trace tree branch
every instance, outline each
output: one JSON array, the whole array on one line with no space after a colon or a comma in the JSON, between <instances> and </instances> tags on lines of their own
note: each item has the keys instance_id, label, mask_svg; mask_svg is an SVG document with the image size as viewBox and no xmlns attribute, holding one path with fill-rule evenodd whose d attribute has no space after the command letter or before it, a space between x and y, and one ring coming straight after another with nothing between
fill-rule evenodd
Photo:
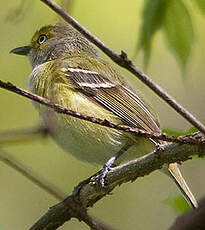
<instances>
[{"instance_id":1,"label":"tree branch","mask_svg":"<svg viewBox=\"0 0 205 230\"><path fill-rule=\"evenodd\" d=\"M114 174L111 174L111 182L109 182L109 177L107 177L108 183L109 186L104 190L98 188L97 191L90 186L89 179L85 183L81 183L83 186L77 189L78 192L73 195L69 196L66 200L50 209L30 230L37 230L56 229L64 223L73 217L83 221L94 230L111 230L111 228L95 219L88 214L86 208L94 204L98 200L114 189L115 186L130 180L134 180L136 177L143 176L158 168L162 167L163 161L147 162L146 164L146 155L142 158L138 159L139 163L138 168L140 170L136 173L134 168L131 162L113 169ZM189 149L196 154L198 152L192 149L196 147L197 149L205 143L205 137L198 132L189 136L179 137L170 137L164 134L158 134L146 132L142 130L134 129L128 126L124 126L113 123L106 120L102 120L98 118L90 117L68 109L59 105L53 103L47 99L34 94L15 86L10 83L6 83L0 80L0 87L1 87L47 106L53 109L57 112L66 114L95 123L127 132L131 132L141 136L148 137L170 141L175 141L175 142L192 144ZM0 160L2 160L21 173L48 192L60 199L64 197L53 187L38 178L32 174L28 173L28 171L18 167L6 155L0 155ZM171 158L173 162L180 160L187 160L189 156L183 155L179 158L174 158L174 154ZM153 154L155 155L159 161L161 155L157 152ZM149 165L152 165L156 167L149 170ZM31 132L35 135L38 131ZM188 153L188 150L183 150L183 152ZM97 184L94 180L91 184ZM201 154L200 150L197 154ZM143 165L147 165L147 168ZM111 171L109 173L110 176Z\"/></svg>"},{"instance_id":2,"label":"tree branch","mask_svg":"<svg viewBox=\"0 0 205 230\"><path fill-rule=\"evenodd\" d=\"M55 229L59 226L73 217L83 221L89 225L91 229L100 230L111 230L111 228L95 219L87 214L86 207L91 205L104 196L109 192L117 185L124 182L135 179L133 178L115 178L115 172L114 175L114 180L116 179L116 182L113 181L114 185L111 184L108 189L101 191L101 193L99 188L97 193L90 194L90 189L86 190L85 197L83 195L83 199L72 195L67 198L63 205L53 207L50 211L30 229ZM87 116L68 109L59 105L53 103L47 99L34 94L22 89L15 86L10 83L6 83L0 80L0 87L4 88L35 101L45 105L53 109L57 112L66 114L95 123L109 127L118 129L126 132L130 132L146 137L159 138L170 141L175 141L181 143L185 143L198 144L197 148L202 145L205 141L204 136L199 133L197 133L187 136L177 138L175 137L170 137L164 134L158 134L146 132L145 131L131 128L128 126L123 126L110 122L109 121ZM59 197L60 192L56 192L56 188L45 183L34 175L27 170L17 167L18 165L5 155L1 155L0 158L2 160L18 171L38 185L59 199L65 197L61 195ZM133 168L128 165L123 168L122 172L116 171L116 175L128 174L124 172L125 168L130 171L132 176L134 175ZM84 198L89 194L92 198L86 206L84 203L83 208L81 204L87 200ZM150 173L144 169L144 165L140 166L140 171L146 174ZM160 168L162 164L157 166L155 161L155 165ZM194 145L189 147L192 149L196 145ZM33 132L34 136L36 134L35 129ZM83 188L79 190L84 191L84 185ZM80 200L80 202L76 202L76 200ZM188 160L188 157L183 158ZM49 227L52 225L52 228Z\"/></svg>"},{"instance_id":3,"label":"tree branch","mask_svg":"<svg viewBox=\"0 0 205 230\"><path fill-rule=\"evenodd\" d=\"M54 185L50 183L46 180L32 171L32 170L25 166L16 159L6 152L0 149L0 161L1 161L21 174L38 186L42 189L47 192L53 196L59 201L61 201L66 198L67 195L61 191ZM74 207L70 207L70 211L74 209L73 214L75 213L75 217L80 220L84 221L92 230L114 230L114 229L107 225L101 222L88 214L87 213L85 208L78 206L78 209L76 210L74 205ZM78 212L78 213L75 212L79 211Z\"/></svg>"},{"instance_id":4,"label":"tree branch","mask_svg":"<svg viewBox=\"0 0 205 230\"><path fill-rule=\"evenodd\" d=\"M190 135L181 137L169 136L163 133L158 133L150 132L138 129L139 128L132 128L128 126L124 125L116 124L118 123L111 122L105 119L103 120L99 118L94 117L85 115L81 113L71 110L68 109L60 105L52 103L50 100L37 95L20 88L8 82L4 82L0 80L0 87L20 95L30 99L51 108L56 112L65 114L81 119L104 126L112 128L126 132L132 133L136 135L145 137L149 138L158 139L170 142L182 143L197 144L201 144L205 142L205 140L203 136L199 135L194 136L194 138Z\"/></svg>"},{"instance_id":5,"label":"tree branch","mask_svg":"<svg viewBox=\"0 0 205 230\"><path fill-rule=\"evenodd\" d=\"M106 120L102 120L97 118L84 115L53 103L47 99L38 96L22 89L16 87L10 83L7 83L0 81L0 87L4 88L24 96L52 108L57 112L71 115L72 116L105 126L128 132L134 133L140 136L168 141L177 142L172 144L167 145L162 149L158 149L154 152L127 163L111 169L108 173L106 179L106 189L102 190L102 188L98 186L96 175L83 182L74 190L73 194L68 197L62 202L51 208L31 229L36 230L56 229L66 221L73 217L83 220L86 223L93 229L111 229L95 220L87 214L87 207L91 206L100 199L113 190L116 186L129 181L133 181L137 178L148 174L157 169L159 169L166 163L181 162L189 159L189 158L193 153L200 156L204 155L205 148L203 135L199 133L180 138L170 137L164 134L157 134L136 129L126 126L113 123ZM190 113L186 110L172 98L135 66L123 51L119 54L115 53L83 27L60 7L50 0L41 0L60 15L105 53L115 62L135 75L180 114L193 125L198 128L201 132L205 133L205 127ZM181 144L183 143L190 143L188 144Z\"/></svg>"},{"instance_id":6,"label":"tree branch","mask_svg":"<svg viewBox=\"0 0 205 230\"><path fill-rule=\"evenodd\" d=\"M26 142L26 143L35 141L37 139L40 137L44 137L48 135L48 133L49 133L47 129L41 125L38 125L38 126L31 128L28 129L14 130L4 132L0 132L0 145L5 145L18 143L22 142Z\"/></svg>"},{"instance_id":7,"label":"tree branch","mask_svg":"<svg viewBox=\"0 0 205 230\"><path fill-rule=\"evenodd\" d=\"M200 131L205 134L205 126L199 121L194 116L175 100L159 86L154 82L144 73L138 68L134 65L130 59L128 59L127 54L123 51L119 54L115 52L108 47L101 41L95 36L92 34L76 20L70 16L67 12L51 0L39 0L41 1L47 5L67 22L70 24L90 41L94 44L116 63L122 67L126 69L141 80L143 82L151 89L160 97L165 101L178 113L188 121Z\"/></svg>"},{"instance_id":8,"label":"tree branch","mask_svg":"<svg viewBox=\"0 0 205 230\"><path fill-rule=\"evenodd\" d=\"M194 145L171 143L173 144L168 144L163 148L149 154L127 163L111 169L108 173L106 177L106 188L102 189L98 184L96 174L84 181L79 184L75 189L72 195L68 197L62 202L50 208L47 213L40 218L29 230L53 230L62 225L68 220L74 217L81 215L81 212L79 215L79 209L81 208L85 209L92 206L100 199L111 192L115 187L129 181L134 181L136 178L144 176L149 174L153 171L162 168L163 165L175 162L180 162L188 160L193 153L199 156L205 156L205 145L198 146ZM193 134L193 137L197 134Z\"/></svg>"}]
</instances>

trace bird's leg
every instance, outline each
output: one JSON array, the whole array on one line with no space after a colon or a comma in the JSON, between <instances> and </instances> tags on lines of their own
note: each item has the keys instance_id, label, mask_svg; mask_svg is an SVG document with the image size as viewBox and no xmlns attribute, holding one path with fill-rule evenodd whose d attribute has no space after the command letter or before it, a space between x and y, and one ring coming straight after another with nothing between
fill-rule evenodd
<instances>
[{"instance_id":1,"label":"bird's leg","mask_svg":"<svg viewBox=\"0 0 205 230\"><path fill-rule=\"evenodd\" d=\"M166 142L162 141L155 141L154 139L150 138L148 139L154 144L156 148L155 151L161 150L164 151L164 147L166 144Z\"/></svg>"},{"instance_id":2,"label":"bird's leg","mask_svg":"<svg viewBox=\"0 0 205 230\"><path fill-rule=\"evenodd\" d=\"M105 178L107 174L111 167L112 165L113 167L114 162L124 153L133 145L131 144L127 144L125 145L112 157L104 164L102 169L99 173L98 180L99 184L103 187L105 187Z\"/></svg>"}]
</instances>

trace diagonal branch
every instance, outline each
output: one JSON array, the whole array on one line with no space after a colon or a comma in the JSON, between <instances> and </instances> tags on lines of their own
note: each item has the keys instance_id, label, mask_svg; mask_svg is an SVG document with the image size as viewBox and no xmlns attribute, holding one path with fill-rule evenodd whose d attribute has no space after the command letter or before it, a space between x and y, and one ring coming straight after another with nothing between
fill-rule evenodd
<instances>
[{"instance_id":1,"label":"diagonal branch","mask_svg":"<svg viewBox=\"0 0 205 230\"><path fill-rule=\"evenodd\" d=\"M16 144L17 143L24 142L29 143L27 142L32 142L41 137L46 137L49 133L49 132L44 126L40 125L38 125L38 126L27 129L16 130L12 130L4 132L0 132L0 145Z\"/></svg>"},{"instance_id":2,"label":"diagonal branch","mask_svg":"<svg viewBox=\"0 0 205 230\"><path fill-rule=\"evenodd\" d=\"M53 196L59 201L61 201L66 198L66 194L61 191L54 185L50 183L46 180L27 167L25 166L16 159L6 152L1 149L0 150L0 161L1 161L18 172L20 173L35 184ZM114 229L91 216L87 213L86 209L80 206L79 206L76 211L76 206L72 206L71 205L70 210L77 219L84 221L87 225L91 227L92 230L114 230ZM71 211L74 210L73 212Z\"/></svg>"},{"instance_id":3,"label":"diagonal branch","mask_svg":"<svg viewBox=\"0 0 205 230\"><path fill-rule=\"evenodd\" d=\"M84 222L94 230L111 230L111 228L95 219L88 214L86 208L93 205L98 200L113 190L116 186L131 180L132 181L136 179L137 177L146 175L155 170L162 167L163 163L168 163L187 160L191 154L203 155L203 151L205 150L205 144L204 136L198 132L188 136L176 138L177 137L170 137L163 134L148 133L137 129L133 129L128 126L121 126L117 124L109 122L109 121L87 116L68 109L59 105L54 104L47 99L31 93L15 86L10 83L5 83L0 80L0 87L4 88L28 98L45 105L55 110L56 112L63 113L101 125L122 130L126 132L131 132L142 136L156 138L161 138L164 140L179 142L179 144L166 145L163 149L165 152L162 151L162 149L150 154L136 160L112 169L108 174L106 181L108 185L105 191L98 187L96 181L92 179L92 183L89 183L89 179L78 187L77 192L66 198L66 200L53 207L35 224L31 228L31 230L39 230L43 229L45 230L56 229L67 221L74 217ZM190 143L193 145L184 145L181 143ZM175 153L176 148L178 152Z\"/></svg>"},{"instance_id":4,"label":"diagonal branch","mask_svg":"<svg viewBox=\"0 0 205 230\"><path fill-rule=\"evenodd\" d=\"M176 111L200 131L205 134L205 126L195 117L181 105L175 100L159 86L154 82L144 73L138 68L134 65L130 59L128 59L127 54L123 51L119 54L115 52L108 47L101 41L95 36L92 34L76 20L70 16L67 12L54 2L51 0L39 0L41 1L47 5L67 22L69 23L77 30L82 34L90 41L94 44L100 49L116 63L122 67L126 69L141 80L143 82L151 89L160 97L165 101Z\"/></svg>"},{"instance_id":5,"label":"diagonal branch","mask_svg":"<svg viewBox=\"0 0 205 230\"><path fill-rule=\"evenodd\" d=\"M108 194L117 186L129 181L134 181L136 178L144 176L151 173L153 171L161 168L165 163L169 164L169 163L185 161L189 159L191 155L196 154L200 156L205 156L205 145L198 146L196 145L181 144L171 143L173 144L168 144L163 148L149 154L127 163L111 169L108 173L106 179L106 189L103 189L98 186L97 179L96 175L79 184L75 189L72 195L68 196L65 200L54 206L49 209L29 230L52 230L56 229L61 226L67 221L73 217L79 216L79 209L93 206L97 201Z\"/></svg>"},{"instance_id":6,"label":"diagonal branch","mask_svg":"<svg viewBox=\"0 0 205 230\"><path fill-rule=\"evenodd\" d=\"M18 172L20 173L31 181L35 184L39 186L41 188L46 191L60 201L64 199L66 196L66 194L61 191L56 187L52 184L48 182L43 178L38 175L25 166L12 156L1 149L0 150L0 161L4 162L5 164L14 169Z\"/></svg>"},{"instance_id":7,"label":"diagonal branch","mask_svg":"<svg viewBox=\"0 0 205 230\"><path fill-rule=\"evenodd\" d=\"M163 133L158 133L150 132L130 127L125 125L121 125L113 122L111 122L105 119L103 120L99 118L88 116L72 110L70 110L60 105L52 103L49 99L45 98L42 97L27 91L16 86L8 82L4 82L0 80L0 87L25 97L42 104L53 109L58 113L62 113L65 114L81 119L104 126L112 128L119 130L123 130L123 131L132 133L136 135L145 137L149 138L158 139L170 142L182 143L197 144L204 143L205 141L204 137L196 135L194 138L190 135L181 137L169 136Z\"/></svg>"},{"instance_id":8,"label":"diagonal branch","mask_svg":"<svg viewBox=\"0 0 205 230\"><path fill-rule=\"evenodd\" d=\"M116 186L126 182L135 180L138 177L146 175L157 169L161 168L166 163L170 163L188 160L193 153L200 156L204 155L205 148L204 141L204 137L201 133L196 133L187 137L181 137L179 138L166 136L165 134L156 134L113 123L109 121L87 116L68 109L53 103L46 99L16 87L10 83L7 83L0 81L0 86L4 88L29 98L53 109L57 112L66 114L101 125L137 134L141 136L169 141L177 142L181 144L174 143L167 145L162 149L159 149L154 152L135 160L111 169L108 173L106 180L107 188L104 190L97 185L97 180L95 175L79 185L72 195L68 197L62 202L52 207L31 229L33 230L38 229L55 229L62 225L66 221L73 217L83 220L86 223L93 229L109 229L100 224L87 214L87 207L91 206L100 199L113 190ZM201 132L205 133L205 127L190 113L186 110L143 73L129 60L125 52L123 52L119 55L107 47L71 17L62 9L51 0L40 0L49 6L71 24L110 57L115 62L135 75L163 99L173 108L194 126L198 128ZM193 145L183 144L183 143L190 143Z\"/></svg>"}]
</instances>

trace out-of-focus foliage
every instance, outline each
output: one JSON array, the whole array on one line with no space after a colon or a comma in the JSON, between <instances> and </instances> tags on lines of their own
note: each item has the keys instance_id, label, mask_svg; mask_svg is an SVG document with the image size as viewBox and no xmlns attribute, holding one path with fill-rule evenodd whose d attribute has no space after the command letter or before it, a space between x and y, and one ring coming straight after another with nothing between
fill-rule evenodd
<instances>
[{"instance_id":1,"label":"out-of-focus foliage","mask_svg":"<svg viewBox=\"0 0 205 230\"><path fill-rule=\"evenodd\" d=\"M182 0L171 0L167 2L166 6L166 11L163 25L163 29L165 33L165 36L171 49L178 59L184 69L186 65L190 54L194 36L193 27L190 15L188 10Z\"/></svg>"},{"instance_id":2,"label":"out-of-focus foliage","mask_svg":"<svg viewBox=\"0 0 205 230\"><path fill-rule=\"evenodd\" d=\"M168 0L170 1L162 0L146 0L144 4L144 9L142 17L143 21L141 28L140 36L138 44L138 52L141 48L144 53L144 64L146 69L149 62L150 58L152 42L154 36L157 30L161 29L164 33L168 45L173 54L178 58L182 70L185 70L191 51L192 46L194 39L194 30L191 15L191 11L183 0ZM195 0L195 1L203 14L205 11L205 0Z\"/></svg>"},{"instance_id":3,"label":"out-of-focus foliage","mask_svg":"<svg viewBox=\"0 0 205 230\"><path fill-rule=\"evenodd\" d=\"M174 183L161 173L157 171L147 176L140 178L133 183L129 183L114 190L112 195L106 197L92 208L88 212L117 229L136 229L151 230L168 229L176 218L176 214L170 205L165 205L162 200L180 195ZM193 1L184 1L194 24L195 38L197 42L193 42L193 48L189 63L186 82L179 78L181 74L178 63L170 53L164 40L164 30L162 25L154 25L153 36L147 38L151 40L150 50L151 54L150 58L148 75L163 88L197 117L200 121L205 122L204 109L204 103L205 93L204 89L205 81L204 75L205 43L204 17L199 8L204 0L197 4ZM91 0L73 0L70 6L70 1L64 0L64 8L82 24L114 50L118 51L125 50L130 58L136 51L136 42L139 37L139 25L144 24L141 12L146 1L153 5L161 2L156 0L101 1ZM39 0L24 0L24 5L19 14L11 14L22 5L22 0L6 0L0 11L1 44L0 49L0 80L9 81L22 88L27 88L27 79L32 69L25 57L10 55L9 51L16 47L28 44L34 32L44 25L58 22L59 17ZM101 166L95 166L82 162L63 152L51 139L44 138L36 142L7 146L1 146L6 151L30 168L68 194L70 194L76 184L99 170ZM0 230L6 230L13 229L18 230L27 229L51 206L57 203L57 200L12 169L0 162L0 178L1 184L0 195L1 199L0 220ZM1 89L0 90L0 133L9 130L22 129L33 127L39 120L38 114L29 100ZM130 74L115 65L121 71L125 78L129 78L130 82L142 92L150 102L159 116L161 127L165 127L170 130L178 130L178 135L185 134L179 130L187 130L191 125L181 117L154 94ZM200 175L204 175L204 161L198 158L182 163L181 170L197 199L204 195L205 182ZM74 219L60 228L64 230L87 230L87 226ZM143 59L141 53L135 61L136 65L142 68ZM12 15L10 20L6 20L8 15ZM20 20L15 19L15 15L19 15ZM151 16L150 24L153 18L161 15ZM62 4L62 0L54 0Z\"/></svg>"},{"instance_id":4,"label":"out-of-focus foliage","mask_svg":"<svg viewBox=\"0 0 205 230\"><path fill-rule=\"evenodd\" d=\"M203 0L194 0L195 4L196 3L202 14L205 14L205 1Z\"/></svg>"},{"instance_id":5,"label":"out-of-focus foliage","mask_svg":"<svg viewBox=\"0 0 205 230\"><path fill-rule=\"evenodd\" d=\"M21 0L17 7L14 7L9 10L7 14L6 21L8 21L12 23L18 23L25 19L27 13L30 13L32 11L32 7L34 7L34 5L35 1L23 0ZM73 4L73 0L58 0L59 6L60 4L62 8L66 10L70 13L71 13Z\"/></svg>"},{"instance_id":6,"label":"out-of-focus foliage","mask_svg":"<svg viewBox=\"0 0 205 230\"><path fill-rule=\"evenodd\" d=\"M177 136L175 137L181 136L188 135L198 131L195 127L192 127L186 131L176 131L167 129L163 129L162 131L167 134L170 135Z\"/></svg>"},{"instance_id":7,"label":"out-of-focus foliage","mask_svg":"<svg viewBox=\"0 0 205 230\"><path fill-rule=\"evenodd\" d=\"M9 21L13 23L21 22L24 18L25 19L26 14L30 12L33 6L34 2L32 1L33 2L26 0L21 0L20 4L17 7L11 8L7 14L6 21Z\"/></svg>"},{"instance_id":8,"label":"out-of-focus foliage","mask_svg":"<svg viewBox=\"0 0 205 230\"><path fill-rule=\"evenodd\" d=\"M71 13L72 9L74 3L73 0L61 0L61 4L60 4L62 8L66 10L70 13Z\"/></svg>"},{"instance_id":9,"label":"out-of-focus foliage","mask_svg":"<svg viewBox=\"0 0 205 230\"><path fill-rule=\"evenodd\" d=\"M144 53L144 63L145 69L147 66L149 61L151 49L151 45L153 38L154 35L158 29L160 29L163 24L164 16L166 8L166 5L167 1L165 0L154 0L156 1L150 0L146 0L145 3L143 12L142 17L142 23L140 37L139 36L138 50L142 49Z\"/></svg>"},{"instance_id":10,"label":"out-of-focus foliage","mask_svg":"<svg viewBox=\"0 0 205 230\"><path fill-rule=\"evenodd\" d=\"M187 211L191 209L185 200L182 196L178 196L180 197L175 197L171 198L171 197L165 200L164 202L172 207L173 209L177 215L180 215Z\"/></svg>"}]
</instances>

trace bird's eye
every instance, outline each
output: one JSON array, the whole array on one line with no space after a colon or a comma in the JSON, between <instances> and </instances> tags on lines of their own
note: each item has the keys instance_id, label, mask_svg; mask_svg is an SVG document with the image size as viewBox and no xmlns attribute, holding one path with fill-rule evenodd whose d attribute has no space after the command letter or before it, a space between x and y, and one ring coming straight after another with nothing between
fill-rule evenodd
<instances>
[{"instance_id":1,"label":"bird's eye","mask_svg":"<svg viewBox=\"0 0 205 230\"><path fill-rule=\"evenodd\" d=\"M40 44L44 43L47 39L47 36L45 34L41 34L38 39L37 42Z\"/></svg>"}]
</instances>

